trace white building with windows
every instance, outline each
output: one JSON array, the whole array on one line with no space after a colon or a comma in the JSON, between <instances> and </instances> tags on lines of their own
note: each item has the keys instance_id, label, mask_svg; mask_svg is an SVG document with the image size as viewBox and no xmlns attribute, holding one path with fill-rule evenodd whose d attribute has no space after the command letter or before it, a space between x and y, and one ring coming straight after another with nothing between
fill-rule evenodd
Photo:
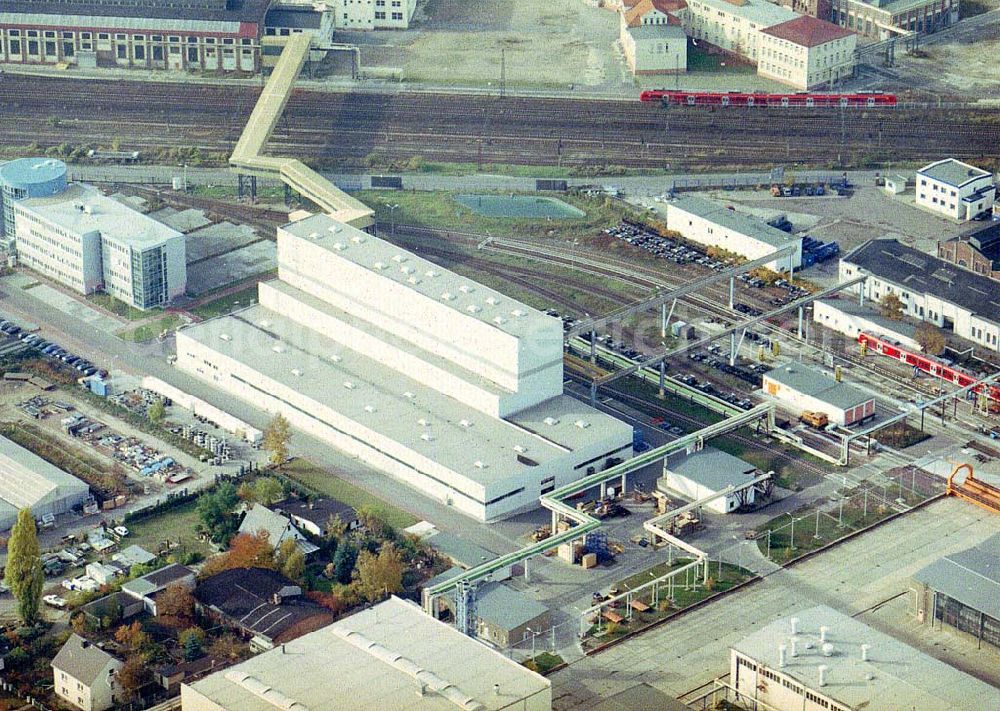
<instances>
[{"instance_id":1,"label":"white building with windows","mask_svg":"<svg viewBox=\"0 0 1000 711\"><path fill-rule=\"evenodd\" d=\"M139 309L162 306L184 293L186 285L185 240L183 234L104 195L93 187L73 183L65 190L52 196L24 199L14 205L15 245L20 263L81 293L88 294L101 290Z\"/></svg>"},{"instance_id":2,"label":"white building with windows","mask_svg":"<svg viewBox=\"0 0 1000 711\"><path fill-rule=\"evenodd\" d=\"M334 13L334 25L338 30L407 29L415 11L418 0L333 0L324 4Z\"/></svg>"},{"instance_id":3,"label":"white building with windows","mask_svg":"<svg viewBox=\"0 0 1000 711\"><path fill-rule=\"evenodd\" d=\"M796 612L794 616L775 620L735 643L731 648L729 685L739 693L741 702L747 708L817 711L852 711L859 708L886 711L984 709L996 705L997 690L990 685L827 606L817 606Z\"/></svg>"},{"instance_id":4,"label":"white building with windows","mask_svg":"<svg viewBox=\"0 0 1000 711\"><path fill-rule=\"evenodd\" d=\"M691 196L685 196L664 203L666 212L666 224L668 229L678 232L683 238L706 246L719 248L750 260L767 256L782 248L793 246L795 251L766 265L775 272L785 272L801 266L801 251L802 239L779 230L756 218L738 212L708 199Z\"/></svg>"},{"instance_id":5,"label":"white building with windows","mask_svg":"<svg viewBox=\"0 0 1000 711\"><path fill-rule=\"evenodd\" d=\"M992 209L996 196L993 174L957 160L949 158L932 163L918 170L916 174L916 204L920 206L958 220L970 220L983 213Z\"/></svg>"},{"instance_id":6,"label":"white building with windows","mask_svg":"<svg viewBox=\"0 0 1000 711\"><path fill-rule=\"evenodd\" d=\"M755 501L756 488L745 486L760 472L755 466L723 451L711 447L707 447L699 451L688 454L681 453L664 461L663 477L658 480L658 487L665 492L676 493L691 501L697 501L720 493L731 486L740 490L712 499L705 506L708 510L722 514L733 512L744 506L752 505Z\"/></svg>"},{"instance_id":7,"label":"white building with windows","mask_svg":"<svg viewBox=\"0 0 1000 711\"><path fill-rule=\"evenodd\" d=\"M474 518L491 521L536 506L540 495L632 454L632 427L562 394L562 325L556 319L330 217L317 214L278 229L279 280L259 284L259 304L235 314L179 330L177 334L177 367L269 411L282 413L292 424Z\"/></svg>"},{"instance_id":8,"label":"white building with windows","mask_svg":"<svg viewBox=\"0 0 1000 711\"><path fill-rule=\"evenodd\" d=\"M760 35L760 51L758 59L758 74L790 85L801 90L811 90L852 76L854 69L854 54L858 36L853 32L823 20L806 15L763 29Z\"/></svg>"},{"instance_id":9,"label":"white building with windows","mask_svg":"<svg viewBox=\"0 0 1000 711\"><path fill-rule=\"evenodd\" d=\"M798 18L799 13L764 0L688 0L688 19L684 28L694 40L703 40L724 50L737 54L757 63L761 44L761 30Z\"/></svg>"},{"instance_id":10,"label":"white building with windows","mask_svg":"<svg viewBox=\"0 0 1000 711\"><path fill-rule=\"evenodd\" d=\"M870 240L842 257L840 263L840 280L844 281L863 275L869 276L863 285L866 298L876 302L892 292L903 303L904 315L920 320L926 320L943 329L991 350L1000 351L1000 298L996 282L987 277L972 273L953 264L890 239ZM856 285L850 289L856 294L862 285Z\"/></svg>"}]
</instances>

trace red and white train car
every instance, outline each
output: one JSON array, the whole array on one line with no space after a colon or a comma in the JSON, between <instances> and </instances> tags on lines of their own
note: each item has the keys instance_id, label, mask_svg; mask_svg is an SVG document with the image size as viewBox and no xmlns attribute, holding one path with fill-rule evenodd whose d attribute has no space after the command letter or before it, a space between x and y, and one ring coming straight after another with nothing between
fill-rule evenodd
<instances>
[{"instance_id":1,"label":"red and white train car","mask_svg":"<svg viewBox=\"0 0 1000 711\"><path fill-rule=\"evenodd\" d=\"M840 93L824 93L806 92L784 93L714 92L657 90L647 90L640 93L640 100L646 102L661 102L666 105L723 107L736 106L759 107L841 107L890 108L898 105L895 94L870 92Z\"/></svg>"}]
</instances>

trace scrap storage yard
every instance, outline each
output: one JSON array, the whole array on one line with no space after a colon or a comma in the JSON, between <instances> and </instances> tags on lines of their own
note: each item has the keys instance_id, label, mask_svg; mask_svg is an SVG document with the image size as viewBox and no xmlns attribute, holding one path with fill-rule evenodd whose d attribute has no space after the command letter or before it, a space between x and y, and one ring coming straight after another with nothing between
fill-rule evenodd
<instances>
[{"instance_id":1,"label":"scrap storage yard","mask_svg":"<svg viewBox=\"0 0 1000 711\"><path fill-rule=\"evenodd\" d=\"M521 164L589 168L617 166L639 169L766 166L788 162L846 166L925 159L943 154L972 159L989 155L1000 141L1000 124L995 110L985 108L807 109L728 108L715 111L628 101L589 101L570 99L421 94L322 93L296 90L269 144L272 153L304 158L320 166L362 167L369 161L385 164L414 158L470 164ZM223 160L236 141L260 90L249 85L221 86L114 81L81 82L59 78L23 77L7 72L0 84L0 141L15 146L117 146L150 154L168 147L198 148L203 158Z\"/></svg>"}]
</instances>

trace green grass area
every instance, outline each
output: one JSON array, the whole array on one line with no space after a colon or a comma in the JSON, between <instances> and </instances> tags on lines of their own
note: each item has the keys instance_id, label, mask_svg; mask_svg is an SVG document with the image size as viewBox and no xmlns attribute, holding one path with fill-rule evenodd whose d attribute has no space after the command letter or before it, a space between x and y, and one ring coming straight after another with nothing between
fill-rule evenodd
<instances>
[{"instance_id":1,"label":"green grass area","mask_svg":"<svg viewBox=\"0 0 1000 711\"><path fill-rule=\"evenodd\" d=\"M191 184L188 193L196 196L214 199L228 199L236 197L238 190L235 184L210 185L200 184ZM258 200L284 200L285 190L284 186L279 184L262 185L259 180L257 190Z\"/></svg>"},{"instance_id":2,"label":"green grass area","mask_svg":"<svg viewBox=\"0 0 1000 711\"><path fill-rule=\"evenodd\" d=\"M368 190L358 192L355 196L375 210L375 217L383 227L404 224L484 234L488 232L494 237L517 234L561 238L577 237L583 232L599 231L619 223L623 212L609 200L571 195L559 195L560 199L584 212L585 216L554 220L543 218L501 218L481 216L455 201L452 192L440 191L432 192ZM390 210L390 204L399 206Z\"/></svg>"},{"instance_id":3,"label":"green grass area","mask_svg":"<svg viewBox=\"0 0 1000 711\"><path fill-rule=\"evenodd\" d=\"M393 526L401 529L417 523L419 519L358 487L340 478L333 473L305 459L297 458L281 467L280 472L292 480L317 493L340 501L357 509L364 506L374 507L382 512L386 520Z\"/></svg>"},{"instance_id":4,"label":"green grass area","mask_svg":"<svg viewBox=\"0 0 1000 711\"><path fill-rule=\"evenodd\" d=\"M755 72L754 67L733 57L723 53L711 53L693 44L689 38L687 50L687 72L726 72L732 74L750 74Z\"/></svg>"},{"instance_id":5,"label":"green grass area","mask_svg":"<svg viewBox=\"0 0 1000 711\"><path fill-rule=\"evenodd\" d=\"M207 302L191 310L193 314L203 319L208 319L229 313L237 309L257 302L257 284Z\"/></svg>"},{"instance_id":6,"label":"green grass area","mask_svg":"<svg viewBox=\"0 0 1000 711\"><path fill-rule=\"evenodd\" d=\"M194 532L199 520L196 510L196 500L138 521L134 521L127 524L130 534L124 543L140 545L151 552L156 552L163 548L164 540L172 543L180 543L180 549L187 551L194 551L207 555L212 552L208 543L198 539Z\"/></svg>"},{"instance_id":7,"label":"green grass area","mask_svg":"<svg viewBox=\"0 0 1000 711\"><path fill-rule=\"evenodd\" d=\"M931 436L927 431L922 431L906 422L900 422L878 431L874 435L878 442L895 449L904 449L929 439Z\"/></svg>"},{"instance_id":8,"label":"green grass area","mask_svg":"<svg viewBox=\"0 0 1000 711\"><path fill-rule=\"evenodd\" d=\"M541 674L546 674L554 668L564 663L563 657L549 652L542 652L529 659L524 661L522 665Z\"/></svg>"},{"instance_id":9,"label":"green grass area","mask_svg":"<svg viewBox=\"0 0 1000 711\"><path fill-rule=\"evenodd\" d=\"M157 337L165 330L172 330L182 323L181 317L176 314L168 314L160 318L130 330L122 330L115 334L124 341L141 342L152 340Z\"/></svg>"},{"instance_id":10,"label":"green grass area","mask_svg":"<svg viewBox=\"0 0 1000 711\"><path fill-rule=\"evenodd\" d=\"M108 294L89 294L87 299L102 308L112 313L117 316L130 320L141 320L150 317L151 312L138 309Z\"/></svg>"}]
</instances>

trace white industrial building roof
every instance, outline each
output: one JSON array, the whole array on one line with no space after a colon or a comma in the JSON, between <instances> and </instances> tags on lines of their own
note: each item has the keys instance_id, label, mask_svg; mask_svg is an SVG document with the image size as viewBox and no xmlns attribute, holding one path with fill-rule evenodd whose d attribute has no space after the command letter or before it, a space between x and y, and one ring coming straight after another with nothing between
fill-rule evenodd
<instances>
[{"instance_id":1,"label":"white industrial building roof","mask_svg":"<svg viewBox=\"0 0 1000 711\"><path fill-rule=\"evenodd\" d=\"M723 0L689 0L689 4L696 7L700 4L731 15L744 18L749 22L757 25L756 29L760 30L780 23L795 19L799 14L789 9L764 0L744 0L739 4Z\"/></svg>"},{"instance_id":2,"label":"white industrial building roof","mask_svg":"<svg viewBox=\"0 0 1000 711\"><path fill-rule=\"evenodd\" d=\"M914 575L915 579L969 607L1000 620L1000 534L996 534L977 546L945 556L927 566Z\"/></svg>"},{"instance_id":3,"label":"white industrial building roof","mask_svg":"<svg viewBox=\"0 0 1000 711\"><path fill-rule=\"evenodd\" d=\"M474 281L443 268L410 252L368 234L356 228L337 221L324 214L320 214L283 226L281 230L300 238L307 239L337 256L382 276L403 284L418 293L515 336L526 336L539 327L550 329L554 318Z\"/></svg>"},{"instance_id":4,"label":"white industrial building roof","mask_svg":"<svg viewBox=\"0 0 1000 711\"><path fill-rule=\"evenodd\" d=\"M11 520L21 508L39 509L35 513L39 516L46 504L74 497L85 498L89 493L89 486L84 482L58 468L7 438L0 436L0 521Z\"/></svg>"},{"instance_id":5,"label":"white industrial building roof","mask_svg":"<svg viewBox=\"0 0 1000 711\"><path fill-rule=\"evenodd\" d=\"M755 239L779 250L800 239L771 226L759 219L728 208L716 202L696 196L683 196L670 201L667 205L690 213L738 233ZM783 9L769 3L764 3L774 8ZM729 3L721 3L731 7Z\"/></svg>"},{"instance_id":6,"label":"white industrial building roof","mask_svg":"<svg viewBox=\"0 0 1000 711\"><path fill-rule=\"evenodd\" d=\"M79 234L98 231L104 239L139 248L146 248L155 246L173 238L184 239L181 233L103 194L95 188L75 182L57 195L25 199L19 203L49 221L71 232Z\"/></svg>"},{"instance_id":7,"label":"white industrial building roof","mask_svg":"<svg viewBox=\"0 0 1000 711\"><path fill-rule=\"evenodd\" d=\"M480 484L491 484L524 472L526 465L518 461L519 455L541 463L550 461L619 429L630 432L630 426L566 395L555 397L504 420L489 416L412 379L258 304L237 313L183 329L180 333L288 387Z\"/></svg>"},{"instance_id":8,"label":"white industrial building roof","mask_svg":"<svg viewBox=\"0 0 1000 711\"><path fill-rule=\"evenodd\" d=\"M902 711L942 709L984 709L994 707L998 696L997 689L928 655L827 606L817 606L797 612L796 657L790 655L791 617L774 621L732 645L734 650L798 681L804 686L851 708L868 708L880 711ZM833 646L832 656L824 656L819 638L820 626L827 626L826 641ZM779 647L786 644L786 666L779 667ZM819 665L826 665L826 685L819 687ZM861 660L861 645L868 645L868 661Z\"/></svg>"},{"instance_id":9,"label":"white industrial building roof","mask_svg":"<svg viewBox=\"0 0 1000 711\"><path fill-rule=\"evenodd\" d=\"M835 407L846 410L850 409L874 399L874 396L851 385L841 382L821 372L798 363L790 363L775 368L765 373L764 377L775 381L802 394L813 397Z\"/></svg>"},{"instance_id":10,"label":"white industrial building roof","mask_svg":"<svg viewBox=\"0 0 1000 711\"><path fill-rule=\"evenodd\" d=\"M381 711L482 711L525 707L525 700L532 699L530 708L550 708L551 685L548 680L430 616L411 603L393 597L384 602L210 676L182 689L182 700L203 696L220 708L247 711L273 711L277 708L319 711L332 708L377 709ZM198 708L211 708L201 703Z\"/></svg>"},{"instance_id":11,"label":"white industrial building roof","mask_svg":"<svg viewBox=\"0 0 1000 711\"><path fill-rule=\"evenodd\" d=\"M954 159L948 158L930 164L918 170L917 174L955 187L959 187L965 184L991 175L990 173L968 164Z\"/></svg>"},{"instance_id":12,"label":"white industrial building roof","mask_svg":"<svg viewBox=\"0 0 1000 711\"><path fill-rule=\"evenodd\" d=\"M715 491L720 491L728 486L746 484L752 477L757 468L753 465L723 451L711 447L707 447L699 451L682 456L675 461L669 461L666 467L669 471Z\"/></svg>"}]
</instances>

